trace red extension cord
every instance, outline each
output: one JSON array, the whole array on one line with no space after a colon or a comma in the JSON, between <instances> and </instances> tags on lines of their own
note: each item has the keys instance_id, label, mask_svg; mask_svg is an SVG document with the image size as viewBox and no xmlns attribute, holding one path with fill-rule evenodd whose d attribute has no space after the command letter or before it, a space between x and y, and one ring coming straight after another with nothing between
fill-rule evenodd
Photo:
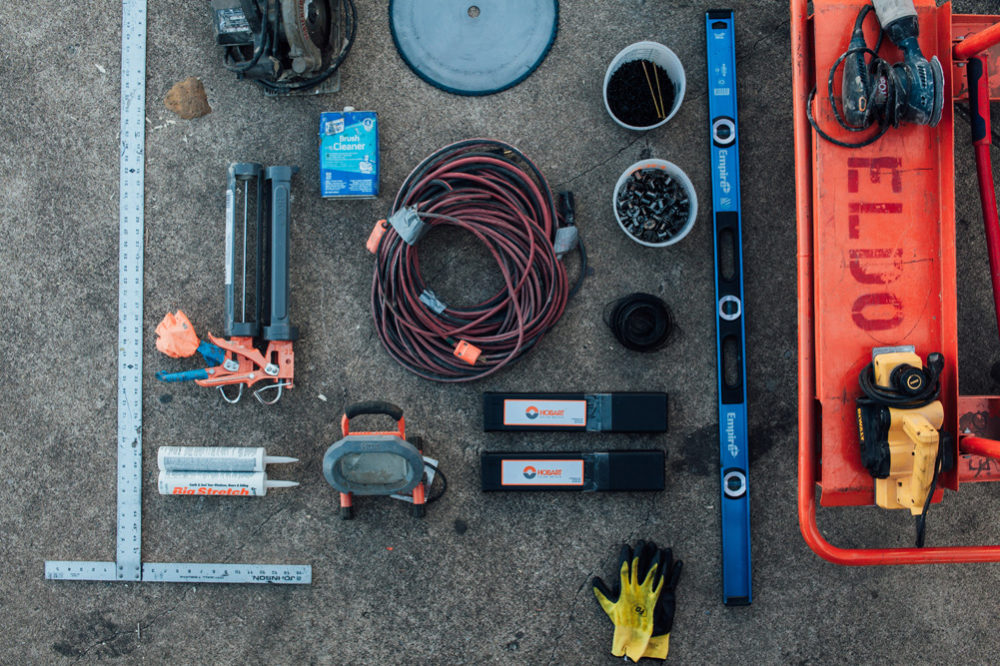
<instances>
[{"instance_id":1,"label":"red extension cord","mask_svg":"<svg viewBox=\"0 0 1000 666\"><path fill-rule=\"evenodd\" d=\"M378 243L372 290L372 312L377 333L387 351L408 370L424 378L444 382L463 382L485 377L510 364L536 344L561 317L570 294L566 272L552 245L559 222L550 188L538 169L521 153L508 144L492 140L474 139L449 145L428 157L407 177L395 199L392 211L414 206L421 221L431 227L456 227L474 234L495 258L505 285L489 299L468 308L446 306L426 297L427 289L421 275L417 243L409 246L389 224Z\"/></svg>"}]
</instances>

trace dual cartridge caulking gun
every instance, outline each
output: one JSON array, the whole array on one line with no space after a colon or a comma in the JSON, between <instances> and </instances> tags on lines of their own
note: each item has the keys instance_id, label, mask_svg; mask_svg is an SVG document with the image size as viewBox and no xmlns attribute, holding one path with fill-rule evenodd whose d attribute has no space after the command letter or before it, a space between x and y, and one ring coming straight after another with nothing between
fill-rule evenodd
<instances>
[{"instance_id":1,"label":"dual cartridge caulking gun","mask_svg":"<svg viewBox=\"0 0 1000 666\"><path fill-rule=\"evenodd\" d=\"M190 321L182 311L167 314L157 328L157 349L171 357L189 357L198 352L211 367L174 373L158 372L157 379L168 382L193 381L200 386L217 386L227 402L239 402L245 388L266 380L266 385L254 391L254 396L263 404L274 404L279 400L284 389L294 387L294 364L293 343L298 337L298 329L289 323L289 219L291 178L299 169L294 166L274 166L265 168L257 163L234 163L229 166L226 199L225 286L225 310L224 339L208 334L208 341L199 340ZM241 189L243 211L240 318L236 318L235 276L236 272L236 209ZM251 232L255 239L256 261L252 270L255 289L252 293L247 289L248 272L247 253ZM238 385L238 392L232 397L225 391L228 385ZM249 228L250 208L256 212L255 228ZM265 400L268 392L274 392L273 398ZM247 309L251 309L251 319L247 318Z\"/></svg>"}]
</instances>

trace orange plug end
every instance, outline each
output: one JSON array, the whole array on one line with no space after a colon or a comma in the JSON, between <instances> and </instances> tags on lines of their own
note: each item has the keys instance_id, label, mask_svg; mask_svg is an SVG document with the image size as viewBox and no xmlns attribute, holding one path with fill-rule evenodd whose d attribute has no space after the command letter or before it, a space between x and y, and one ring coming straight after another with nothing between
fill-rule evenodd
<instances>
[{"instance_id":1,"label":"orange plug end","mask_svg":"<svg viewBox=\"0 0 1000 666\"><path fill-rule=\"evenodd\" d=\"M470 365L475 365L482 352L479 348L464 340L460 340L453 353L457 357Z\"/></svg>"},{"instance_id":2,"label":"orange plug end","mask_svg":"<svg viewBox=\"0 0 1000 666\"><path fill-rule=\"evenodd\" d=\"M173 358L190 357L198 350L199 340L189 318L179 309L175 314L167 313L155 330L157 335L156 348L163 353Z\"/></svg>"},{"instance_id":3,"label":"orange plug end","mask_svg":"<svg viewBox=\"0 0 1000 666\"><path fill-rule=\"evenodd\" d=\"M366 243L366 247L370 253L375 254L377 253L379 244L387 229L387 221L383 219L377 222L370 235Z\"/></svg>"}]
</instances>

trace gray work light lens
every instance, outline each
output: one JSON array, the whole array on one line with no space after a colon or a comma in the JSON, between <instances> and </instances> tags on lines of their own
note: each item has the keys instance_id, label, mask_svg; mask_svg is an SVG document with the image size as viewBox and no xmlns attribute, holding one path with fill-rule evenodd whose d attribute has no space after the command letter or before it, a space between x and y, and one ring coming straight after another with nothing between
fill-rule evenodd
<instances>
[{"instance_id":1,"label":"gray work light lens","mask_svg":"<svg viewBox=\"0 0 1000 666\"><path fill-rule=\"evenodd\" d=\"M345 479L355 484L374 486L395 486L406 482L412 475L412 468L406 459L396 454L387 452L373 452L371 453L351 453L343 456L339 463L339 470Z\"/></svg>"},{"instance_id":2,"label":"gray work light lens","mask_svg":"<svg viewBox=\"0 0 1000 666\"><path fill-rule=\"evenodd\" d=\"M365 495L383 495L409 492L422 480L424 469L423 458L415 446L395 435L375 433L365 433L358 435L349 435L330 446L323 458L323 474L329 484L342 493L355 493Z\"/></svg>"}]
</instances>

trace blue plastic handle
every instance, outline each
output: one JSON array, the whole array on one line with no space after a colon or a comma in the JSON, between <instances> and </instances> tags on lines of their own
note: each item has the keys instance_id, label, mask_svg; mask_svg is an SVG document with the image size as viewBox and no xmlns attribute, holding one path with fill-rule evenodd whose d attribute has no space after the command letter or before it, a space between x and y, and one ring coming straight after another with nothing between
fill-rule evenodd
<instances>
[{"instance_id":1,"label":"blue plastic handle","mask_svg":"<svg viewBox=\"0 0 1000 666\"><path fill-rule=\"evenodd\" d=\"M208 373L206 369L198 369L171 373L160 371L156 373L157 380L173 383L178 382L193 381L199 379L208 379Z\"/></svg>"}]
</instances>

